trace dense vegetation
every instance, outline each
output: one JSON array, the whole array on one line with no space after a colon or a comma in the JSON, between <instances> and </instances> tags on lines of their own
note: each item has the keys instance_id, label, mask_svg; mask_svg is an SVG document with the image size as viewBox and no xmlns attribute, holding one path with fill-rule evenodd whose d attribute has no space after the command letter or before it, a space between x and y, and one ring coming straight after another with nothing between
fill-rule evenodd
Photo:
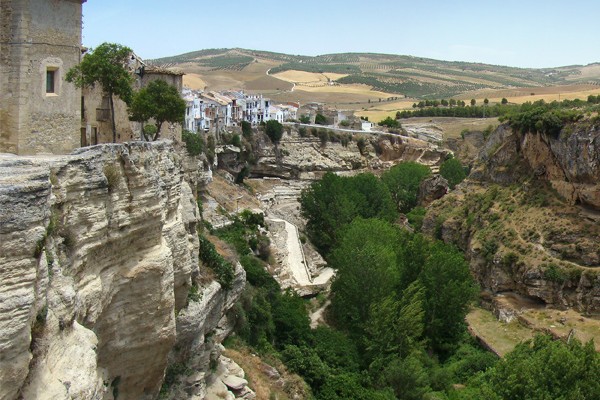
<instances>
[{"instance_id":1,"label":"dense vegetation","mask_svg":"<svg viewBox=\"0 0 600 400\"><path fill-rule=\"evenodd\" d=\"M426 399L430 400L521 399L594 399L600 388L596 377L600 369L600 359L592 344L582 345L575 340L568 344L542 336L520 345L502 360L478 347L466 332L464 317L477 291L464 257L456 248L408 231L394 224L399 211L420 214L421 210L415 206L419 183L430 174L428 168L412 163L402 163L378 178L368 173L346 178L329 173L309 187L301 196L302 213L308 221L307 235L320 246L329 264L337 270L327 316L330 326L310 329L306 301L290 291L283 291L266 270L269 253L263 216L245 211L230 226L213 232L236 250L247 275L247 287L235 309L237 336L261 354L274 355L284 362L288 369L301 375L309 385L316 399ZM459 163L448 160L448 165L462 168Z\"/></svg>"}]
</instances>

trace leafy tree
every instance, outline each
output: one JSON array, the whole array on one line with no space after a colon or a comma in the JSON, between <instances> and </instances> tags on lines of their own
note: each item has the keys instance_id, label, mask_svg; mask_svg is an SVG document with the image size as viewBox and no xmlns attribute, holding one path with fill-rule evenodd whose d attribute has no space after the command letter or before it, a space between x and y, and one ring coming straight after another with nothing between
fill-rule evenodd
<instances>
[{"instance_id":1,"label":"leafy tree","mask_svg":"<svg viewBox=\"0 0 600 400\"><path fill-rule=\"evenodd\" d=\"M338 270L336 278L332 285L332 291L336 295L332 298L331 309L331 315L337 326L349 332L353 337L362 336L369 317L372 306L378 303L390 293L397 278L397 255L395 250L398 243L399 233L397 229L388 223L377 219L368 219L356 218L345 230L339 244L332 253L330 265Z\"/></svg>"},{"instance_id":2,"label":"leafy tree","mask_svg":"<svg viewBox=\"0 0 600 400\"><path fill-rule=\"evenodd\" d=\"M431 347L439 354L446 355L453 349L465 330L465 324L464 319L467 313L470 302L474 299L477 293L476 286L470 273L469 267L462 254L455 248L440 242L437 242L429 246L428 255L420 275L419 280L425 289L424 305L425 315L425 332L430 342Z\"/></svg>"},{"instance_id":3,"label":"leafy tree","mask_svg":"<svg viewBox=\"0 0 600 400\"><path fill-rule=\"evenodd\" d=\"M372 174L360 174L354 177L340 177L332 173L326 173L322 179L315 182L302 193L300 199L302 215L307 219L306 229L309 236L322 253L326 255L332 247L337 242L340 230L358 216L365 218L381 218L387 221L393 221L396 217L395 208L391 197L384 184Z\"/></svg>"},{"instance_id":4,"label":"leafy tree","mask_svg":"<svg viewBox=\"0 0 600 400\"><path fill-rule=\"evenodd\" d=\"M508 104L508 100L506 98L502 98L501 103L503 105L504 105Z\"/></svg>"},{"instance_id":5,"label":"leafy tree","mask_svg":"<svg viewBox=\"0 0 600 400\"><path fill-rule=\"evenodd\" d=\"M251 138L253 133L252 130L252 126L250 122L246 121L242 121L241 125L242 131L242 135L247 138Z\"/></svg>"},{"instance_id":6,"label":"leafy tree","mask_svg":"<svg viewBox=\"0 0 600 400\"><path fill-rule=\"evenodd\" d=\"M484 104L487 106L489 103L489 99L487 98L484 99Z\"/></svg>"},{"instance_id":7,"label":"leafy tree","mask_svg":"<svg viewBox=\"0 0 600 400\"><path fill-rule=\"evenodd\" d=\"M393 199L399 211L403 213L408 213L411 209L417 205L417 200L420 183L431 174L429 167L415 162L402 162L384 173L381 179L388 188Z\"/></svg>"},{"instance_id":8,"label":"leafy tree","mask_svg":"<svg viewBox=\"0 0 600 400\"><path fill-rule=\"evenodd\" d=\"M388 116L388 117L378 123L379 126L384 126L392 128L397 128L401 125L400 124L396 119L392 119L392 118Z\"/></svg>"},{"instance_id":9,"label":"leafy tree","mask_svg":"<svg viewBox=\"0 0 600 400\"><path fill-rule=\"evenodd\" d=\"M470 104L472 105L470 106L475 106L476 102L476 100L475 99L471 99Z\"/></svg>"},{"instance_id":10,"label":"leafy tree","mask_svg":"<svg viewBox=\"0 0 600 400\"><path fill-rule=\"evenodd\" d=\"M308 343L310 328L310 323L308 315L303 299L294 292L289 290L278 296L273 304L273 319L276 330L276 339L278 346L289 344L295 344Z\"/></svg>"},{"instance_id":11,"label":"leafy tree","mask_svg":"<svg viewBox=\"0 0 600 400\"><path fill-rule=\"evenodd\" d=\"M374 365L385 363L394 358L403 358L409 355L412 351L420 348L420 340L424 331L424 312L423 308L424 298L424 290L420 283L415 281L405 290L399 298L392 294L380 302L371 306L369 322L366 329L368 334L367 347L370 360L374 360Z\"/></svg>"},{"instance_id":12,"label":"leafy tree","mask_svg":"<svg viewBox=\"0 0 600 400\"><path fill-rule=\"evenodd\" d=\"M596 399L600 390L600 382L597 377L600 372L600 357L594 348L593 341L583 345L576 339L567 344L559 340L554 340L548 336L538 335L532 340L520 344L493 368L483 375L481 380L474 382L479 385L481 389L496 393L499 399L513 400L522 399L543 400Z\"/></svg>"},{"instance_id":13,"label":"leafy tree","mask_svg":"<svg viewBox=\"0 0 600 400\"><path fill-rule=\"evenodd\" d=\"M154 118L157 128L156 132L152 138L153 141L157 140L160 136L161 129L164 122L179 123L183 118L186 107L185 101L181 97L176 87L169 84L162 80L158 79L149 83L148 86L141 89L134 95L130 108L130 119L135 121L144 122ZM147 141L148 139L146 132L142 128L142 133Z\"/></svg>"},{"instance_id":14,"label":"leafy tree","mask_svg":"<svg viewBox=\"0 0 600 400\"><path fill-rule=\"evenodd\" d=\"M458 159L454 158L450 158L442 163L440 167L440 174L448 181L450 189L454 189L456 185L463 181L466 177L465 171L462 165Z\"/></svg>"},{"instance_id":15,"label":"leafy tree","mask_svg":"<svg viewBox=\"0 0 600 400\"><path fill-rule=\"evenodd\" d=\"M269 120L268 122L267 120L265 131L267 135L274 144L278 144L281 139L283 135L283 125L277 121L275 120Z\"/></svg>"},{"instance_id":16,"label":"leafy tree","mask_svg":"<svg viewBox=\"0 0 600 400\"><path fill-rule=\"evenodd\" d=\"M310 122L310 116L308 115L301 115L299 119L300 122L304 124L309 124Z\"/></svg>"},{"instance_id":17,"label":"leafy tree","mask_svg":"<svg viewBox=\"0 0 600 400\"><path fill-rule=\"evenodd\" d=\"M318 326L312 333L312 346L323 361L330 367L332 371L339 372L359 372L360 356L354 343L342 332L326 326Z\"/></svg>"},{"instance_id":18,"label":"leafy tree","mask_svg":"<svg viewBox=\"0 0 600 400\"><path fill-rule=\"evenodd\" d=\"M132 84L134 79L127 68L129 59L133 51L128 47L112 43L103 43L94 49L89 51L83 58L80 64L71 68L67 73L65 79L79 87L93 87L97 84L101 85L104 94L108 96L111 116L113 138L113 142L116 142L116 131L114 107L114 96L118 96L122 100L129 106L132 100L133 94Z\"/></svg>"},{"instance_id":19,"label":"leafy tree","mask_svg":"<svg viewBox=\"0 0 600 400\"><path fill-rule=\"evenodd\" d=\"M315 119L315 124L324 125L328 125L328 119L323 115L319 113L317 113Z\"/></svg>"},{"instance_id":20,"label":"leafy tree","mask_svg":"<svg viewBox=\"0 0 600 400\"><path fill-rule=\"evenodd\" d=\"M182 139L186 146L186 150L190 156L195 156L201 154L203 150L205 145L203 140L201 136L193 132L186 130L182 130Z\"/></svg>"},{"instance_id":21,"label":"leafy tree","mask_svg":"<svg viewBox=\"0 0 600 400\"><path fill-rule=\"evenodd\" d=\"M405 358L395 358L390 361L377 376L381 385L391 386L397 398L404 400L422 400L427 392L430 392L428 372L419 354L416 352Z\"/></svg>"}]
</instances>

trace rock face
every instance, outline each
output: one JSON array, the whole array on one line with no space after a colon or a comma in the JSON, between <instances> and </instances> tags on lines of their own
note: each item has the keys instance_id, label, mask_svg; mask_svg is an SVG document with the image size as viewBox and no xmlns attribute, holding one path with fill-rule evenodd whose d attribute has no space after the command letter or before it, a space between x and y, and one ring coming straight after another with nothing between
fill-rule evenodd
<instances>
[{"instance_id":1,"label":"rock face","mask_svg":"<svg viewBox=\"0 0 600 400\"><path fill-rule=\"evenodd\" d=\"M449 186L447 180L440 175L435 175L428 178L424 179L419 188L418 198L418 202L421 206L425 207L433 201L438 199L444 196L448 191Z\"/></svg>"},{"instance_id":2,"label":"rock face","mask_svg":"<svg viewBox=\"0 0 600 400\"><path fill-rule=\"evenodd\" d=\"M226 293L217 282L200 285L204 270L198 265L197 208L192 189L184 178L183 159L168 142L93 146L68 156L19 158L6 155L0 157L0 311L0 398L71 399L155 399L177 342L204 342L204 333L216 331L227 309L231 307L245 282L245 273L238 267L234 288ZM197 287L203 301L188 301L188 293L193 284ZM179 320L194 314L198 326L190 330ZM189 362L181 356L178 362Z\"/></svg>"},{"instance_id":3,"label":"rock face","mask_svg":"<svg viewBox=\"0 0 600 400\"><path fill-rule=\"evenodd\" d=\"M501 126L492 134L480 153L478 163L465 184L442 199L432 203L423 224L423 230L463 249L470 260L472 271L483 288L493 293L510 292L536 299L559 308L571 307L583 312L598 314L600 310L600 253L596 244L600 233L598 225L600 218L600 129L586 122L564 129L558 137L549 137L543 134L521 134L512 132L508 126Z\"/></svg>"},{"instance_id":4,"label":"rock face","mask_svg":"<svg viewBox=\"0 0 600 400\"><path fill-rule=\"evenodd\" d=\"M542 134L520 134L512 132L507 126L502 126L492 135L480 154L480 159L485 162L480 168L478 178L485 177L494 182L501 183L510 183L518 180L531 171L538 177L547 181L566 199L573 204L584 204L600 210L600 125L577 125L569 128L570 134L565 128L557 138ZM529 170L518 169L518 165Z\"/></svg>"},{"instance_id":5,"label":"rock face","mask_svg":"<svg viewBox=\"0 0 600 400\"><path fill-rule=\"evenodd\" d=\"M401 161L415 161L431 166L439 165L446 157L449 152L423 140L403 136L371 134L358 135L350 141L346 142L350 135L341 134L335 142L328 141L324 143L318 138L312 136L300 137L295 127L290 127L290 131L284 134L277 148L263 135L256 135L254 146L257 156L254 164L250 166L250 177L277 177L287 179L319 179L324 172L340 172L367 169L381 169L387 161L391 164ZM245 164L234 150L223 149L219 157L219 164L231 172L238 172ZM362 151L359 147L358 140L362 140L361 145ZM340 141L344 137L344 142Z\"/></svg>"}]
</instances>

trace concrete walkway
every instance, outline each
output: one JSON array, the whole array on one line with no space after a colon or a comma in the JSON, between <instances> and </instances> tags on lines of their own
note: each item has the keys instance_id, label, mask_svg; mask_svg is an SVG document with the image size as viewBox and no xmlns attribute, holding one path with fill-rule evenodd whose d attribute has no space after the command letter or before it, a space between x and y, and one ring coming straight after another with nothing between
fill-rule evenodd
<instances>
[{"instance_id":1,"label":"concrete walkway","mask_svg":"<svg viewBox=\"0 0 600 400\"><path fill-rule=\"evenodd\" d=\"M298 234L298 230L296 226L285 220L277 218L269 218L275 222L284 223L287 237L286 240L288 266L292 272L292 273L297 284L301 286L307 286L313 284L306 262L301 243Z\"/></svg>"}]
</instances>

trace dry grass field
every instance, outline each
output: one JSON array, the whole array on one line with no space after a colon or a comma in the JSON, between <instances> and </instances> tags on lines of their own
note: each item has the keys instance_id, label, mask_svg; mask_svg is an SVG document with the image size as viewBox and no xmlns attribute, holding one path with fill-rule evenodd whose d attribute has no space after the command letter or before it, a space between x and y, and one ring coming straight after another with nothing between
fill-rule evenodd
<instances>
[{"instance_id":1,"label":"dry grass field","mask_svg":"<svg viewBox=\"0 0 600 400\"><path fill-rule=\"evenodd\" d=\"M466 93L456 98L468 101L474 97L480 104L486 97L493 103L500 102L502 98L506 98L510 103L521 104L528 101L534 102L542 99L547 102L564 100L568 99L571 100L578 99L585 100L590 95L596 95L600 94L600 85L581 84L579 85L567 85L540 87L530 87L490 90L484 90Z\"/></svg>"}]
</instances>

